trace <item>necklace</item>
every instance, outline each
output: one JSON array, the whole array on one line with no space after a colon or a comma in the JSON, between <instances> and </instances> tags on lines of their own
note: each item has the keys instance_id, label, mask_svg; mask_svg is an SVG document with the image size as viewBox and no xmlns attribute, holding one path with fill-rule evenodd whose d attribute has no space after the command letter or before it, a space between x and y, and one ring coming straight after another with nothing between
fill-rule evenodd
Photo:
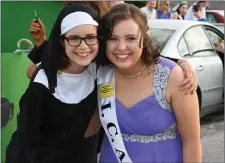
<instances>
[{"instance_id":1,"label":"necklace","mask_svg":"<svg viewBox=\"0 0 225 163\"><path fill-rule=\"evenodd\" d=\"M133 75L125 75L120 72L118 68L117 69L121 76L123 76L125 78L130 79L138 77L140 75L141 75L145 68L145 66L143 65L140 71Z\"/></svg>"}]
</instances>

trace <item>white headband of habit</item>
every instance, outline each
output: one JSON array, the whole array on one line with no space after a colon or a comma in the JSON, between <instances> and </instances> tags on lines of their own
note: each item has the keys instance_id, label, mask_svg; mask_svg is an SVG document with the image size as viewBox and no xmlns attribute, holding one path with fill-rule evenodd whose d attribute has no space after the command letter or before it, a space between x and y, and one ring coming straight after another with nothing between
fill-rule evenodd
<instances>
[{"instance_id":1,"label":"white headband of habit","mask_svg":"<svg viewBox=\"0 0 225 163\"><path fill-rule=\"evenodd\" d=\"M65 33L74 28L81 25L91 25L98 26L98 24L88 13L84 12L83 12L77 11L79 12L76 12L69 14L62 20L61 25L61 35L65 34Z\"/></svg>"}]
</instances>

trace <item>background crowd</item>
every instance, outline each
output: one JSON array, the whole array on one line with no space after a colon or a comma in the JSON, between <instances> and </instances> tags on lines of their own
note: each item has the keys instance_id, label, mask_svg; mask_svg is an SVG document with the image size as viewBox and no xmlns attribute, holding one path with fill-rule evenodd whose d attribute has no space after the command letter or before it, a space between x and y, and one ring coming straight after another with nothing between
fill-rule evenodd
<instances>
[{"instance_id":1,"label":"background crowd","mask_svg":"<svg viewBox=\"0 0 225 163\"><path fill-rule=\"evenodd\" d=\"M208 1L199 1L195 3L190 6L189 5L187 1L184 1L178 4L173 8L171 8L170 1L156 1L152 0L146 2L146 6L142 7L141 9L146 15L148 19L169 19L188 20L195 20L207 22L206 15L206 9L208 6Z\"/></svg>"}]
</instances>

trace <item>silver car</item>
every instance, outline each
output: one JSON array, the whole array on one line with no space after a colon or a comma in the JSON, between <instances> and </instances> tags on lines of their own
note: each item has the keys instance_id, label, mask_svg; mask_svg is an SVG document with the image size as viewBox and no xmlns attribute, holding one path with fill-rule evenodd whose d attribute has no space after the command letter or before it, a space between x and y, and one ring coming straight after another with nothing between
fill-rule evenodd
<instances>
[{"instance_id":1,"label":"silver car","mask_svg":"<svg viewBox=\"0 0 225 163\"><path fill-rule=\"evenodd\" d=\"M200 115L202 116L220 109L224 102L223 94L224 94L224 42L224 33L215 26L211 24L203 22L194 21L178 20L150 20L149 23L150 30L149 33L153 41L157 41L160 45L161 55L170 57L174 58L183 59L187 60L191 65L198 79L198 87L197 91L199 100L200 109Z\"/></svg>"}]
</instances>

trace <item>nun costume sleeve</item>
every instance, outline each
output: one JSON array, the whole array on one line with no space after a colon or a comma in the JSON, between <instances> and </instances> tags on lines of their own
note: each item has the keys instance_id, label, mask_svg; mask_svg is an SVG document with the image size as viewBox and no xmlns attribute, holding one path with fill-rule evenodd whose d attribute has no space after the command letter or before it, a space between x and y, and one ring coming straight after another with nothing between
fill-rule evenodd
<instances>
[{"instance_id":1,"label":"nun costume sleeve","mask_svg":"<svg viewBox=\"0 0 225 163\"><path fill-rule=\"evenodd\" d=\"M41 62L42 57L44 53L44 50L47 46L48 42L46 39L38 48L37 45L29 52L28 57L34 64L37 64Z\"/></svg>"},{"instance_id":2,"label":"nun costume sleeve","mask_svg":"<svg viewBox=\"0 0 225 163\"><path fill-rule=\"evenodd\" d=\"M13 139L11 140L10 145L11 143L12 148L8 147L6 155L7 155L7 163L34 163L38 162L37 159L38 154L37 152L39 147L40 141L40 130L42 122L43 116L43 106L45 102L43 92L44 89L40 89L40 86L36 83L32 83L28 88L24 95L22 96L19 104L20 108L20 112L18 118L18 126L17 131L13 134L15 134L16 141L12 141Z\"/></svg>"}]
</instances>

